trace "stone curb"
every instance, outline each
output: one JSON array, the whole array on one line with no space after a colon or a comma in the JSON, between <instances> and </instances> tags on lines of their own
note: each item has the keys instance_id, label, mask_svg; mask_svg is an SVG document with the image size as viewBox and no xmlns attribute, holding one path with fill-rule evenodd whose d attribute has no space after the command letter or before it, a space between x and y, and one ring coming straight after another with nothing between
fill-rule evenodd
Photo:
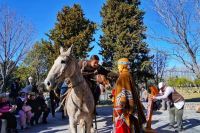
<instances>
[{"instance_id":1,"label":"stone curb","mask_svg":"<svg viewBox=\"0 0 200 133\"><path fill-rule=\"evenodd\" d=\"M184 108L184 110L196 110L198 106L199 108L200 106L200 102L186 102ZM147 108L147 103L145 102L146 103L143 102L144 107Z\"/></svg>"},{"instance_id":2,"label":"stone curb","mask_svg":"<svg viewBox=\"0 0 200 133\"><path fill-rule=\"evenodd\" d=\"M200 107L200 102L186 102L184 108L186 110L196 110L197 107Z\"/></svg>"}]
</instances>

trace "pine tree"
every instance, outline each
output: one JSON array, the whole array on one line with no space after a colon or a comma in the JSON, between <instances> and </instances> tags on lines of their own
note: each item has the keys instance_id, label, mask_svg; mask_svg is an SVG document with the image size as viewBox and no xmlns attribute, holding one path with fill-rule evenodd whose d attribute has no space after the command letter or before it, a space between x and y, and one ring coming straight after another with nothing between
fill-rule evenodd
<instances>
[{"instance_id":1,"label":"pine tree","mask_svg":"<svg viewBox=\"0 0 200 133\"><path fill-rule=\"evenodd\" d=\"M100 41L100 46L102 47L102 51L100 53L104 57L103 61L110 65L110 67L114 67L116 71L116 63L119 58L125 57L129 58L130 62L132 63L131 68L132 72L134 73L134 77L141 80L147 80L143 77L147 76L151 76L151 69L147 68L150 67L150 61L149 63L150 58L148 55L149 51L148 46L144 41L145 37L146 38L144 33L146 29L146 28L143 23L143 19L144 13L143 11L139 9L140 1L138 0L107 0L106 5L105 3L102 9L101 14L103 18L102 26L103 36L101 36Z\"/></svg>"},{"instance_id":2,"label":"pine tree","mask_svg":"<svg viewBox=\"0 0 200 133\"><path fill-rule=\"evenodd\" d=\"M72 6L74 7L69 8L71 7L65 6L57 15L57 22L55 23L55 27L52 29L48 35L51 40L53 40L54 44L54 48L55 56L56 58L59 53L59 47L62 46L65 48L67 48L71 46L73 43L74 47L74 50L76 58L78 59L87 57L87 53L92 50L93 47L91 47L89 46L90 42L94 41L93 35L95 32L96 28L96 24L93 22L89 20L84 17L84 14L80 6L81 5L76 4Z\"/></svg>"}]
</instances>

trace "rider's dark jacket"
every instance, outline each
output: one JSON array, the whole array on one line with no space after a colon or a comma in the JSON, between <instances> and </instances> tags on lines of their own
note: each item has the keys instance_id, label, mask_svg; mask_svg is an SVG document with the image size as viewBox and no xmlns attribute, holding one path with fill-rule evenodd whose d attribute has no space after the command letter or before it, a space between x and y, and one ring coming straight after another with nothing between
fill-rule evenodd
<instances>
[{"instance_id":1,"label":"rider's dark jacket","mask_svg":"<svg viewBox=\"0 0 200 133\"><path fill-rule=\"evenodd\" d=\"M100 65L99 66L98 68L94 68L88 65L88 61L84 60L80 61L79 62L79 66L81 70L81 72L89 86L93 94L95 100L95 104L98 100L100 95L100 89L96 82L95 76L98 74L101 74L106 76L107 77L109 75L113 75L117 76L119 75L115 74L112 72L108 70L107 70Z\"/></svg>"}]
</instances>

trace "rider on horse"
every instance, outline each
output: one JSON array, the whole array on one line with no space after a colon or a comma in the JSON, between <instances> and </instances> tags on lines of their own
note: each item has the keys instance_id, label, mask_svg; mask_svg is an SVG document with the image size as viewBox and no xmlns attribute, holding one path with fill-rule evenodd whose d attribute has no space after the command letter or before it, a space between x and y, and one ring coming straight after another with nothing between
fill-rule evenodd
<instances>
[{"instance_id":1,"label":"rider on horse","mask_svg":"<svg viewBox=\"0 0 200 133\"><path fill-rule=\"evenodd\" d=\"M99 57L96 55L92 55L90 59L91 60L82 60L78 62L79 66L81 70L81 72L85 79L88 84L88 85L91 90L94 97L95 102L95 106L96 105L99 99L100 95L100 88L97 84L96 79L96 75L101 74L107 77L108 76L113 77L111 78L115 77L115 78L119 75L117 74L116 74L108 70L107 70L100 65L99 64ZM62 102L59 106L59 107L56 108L56 112L60 110L61 110L62 106ZM62 100L64 95L62 96L61 97L61 102ZM69 84L69 83L70 82L66 83Z\"/></svg>"},{"instance_id":2,"label":"rider on horse","mask_svg":"<svg viewBox=\"0 0 200 133\"><path fill-rule=\"evenodd\" d=\"M93 94L95 101L95 103L96 105L99 99L100 93L100 88L97 84L96 79L96 75L101 74L106 76L106 78L109 74L113 73L111 71L107 70L100 65L99 64L99 57L96 55L92 55L90 59L91 60L85 60L79 61L79 65L81 69L81 72L89 86L89 87L91 90Z\"/></svg>"}]
</instances>

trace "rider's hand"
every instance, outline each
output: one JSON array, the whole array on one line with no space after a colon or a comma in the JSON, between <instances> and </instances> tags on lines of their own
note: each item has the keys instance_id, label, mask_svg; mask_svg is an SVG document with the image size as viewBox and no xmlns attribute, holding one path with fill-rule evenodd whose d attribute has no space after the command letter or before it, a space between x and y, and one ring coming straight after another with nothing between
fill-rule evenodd
<instances>
[{"instance_id":1,"label":"rider's hand","mask_svg":"<svg viewBox=\"0 0 200 133\"><path fill-rule=\"evenodd\" d=\"M98 70L95 70L94 73L95 75L98 74Z\"/></svg>"}]
</instances>

